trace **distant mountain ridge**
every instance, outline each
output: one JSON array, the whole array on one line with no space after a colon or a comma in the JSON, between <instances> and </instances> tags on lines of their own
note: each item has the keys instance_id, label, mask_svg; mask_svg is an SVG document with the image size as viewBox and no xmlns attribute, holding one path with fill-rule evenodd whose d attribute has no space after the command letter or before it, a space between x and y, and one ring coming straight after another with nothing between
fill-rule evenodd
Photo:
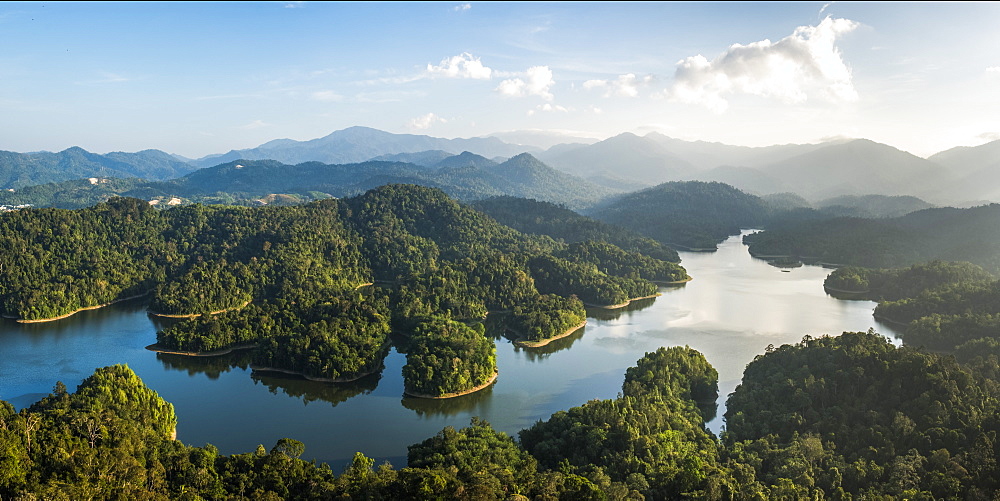
<instances>
[{"instance_id":1,"label":"distant mountain ridge","mask_svg":"<svg viewBox=\"0 0 1000 501\"><path fill-rule=\"evenodd\" d=\"M540 148L508 144L497 138L491 137L446 139L422 135L404 134L395 134L367 127L355 126L334 132L326 136L306 141L283 139L273 140L251 149L233 150L225 154L207 156L195 161L197 166L206 167L237 160L274 160L288 164L296 164L311 161L316 161L329 164L344 164L361 162L385 155L422 152L433 150L439 150L454 154L470 151L486 157L504 156L509 157L526 152L540 152Z\"/></svg>"},{"instance_id":2,"label":"distant mountain ridge","mask_svg":"<svg viewBox=\"0 0 1000 501\"><path fill-rule=\"evenodd\" d=\"M48 152L20 153L0 150L0 189L18 189L22 187L94 177L135 177L153 180L161 180L175 178L194 171L196 167L175 158L169 154L158 150L146 150L134 153L114 152L102 155L89 152L79 147L72 147L56 153Z\"/></svg>"},{"instance_id":3,"label":"distant mountain ridge","mask_svg":"<svg viewBox=\"0 0 1000 501\"><path fill-rule=\"evenodd\" d=\"M887 145L864 139L840 139L814 144L793 144L758 147L735 146L718 143L678 140L655 132L642 136L626 133L589 145L563 145L551 148L539 156L543 161L589 180L625 189L638 189L666 182L692 180L724 183L758 195L792 192L814 201L832 197L877 194L892 196L910 195L941 203L958 200L969 189L948 188L958 181L954 170ZM994 191L980 189L981 196L1000 197L1000 174L990 177L1000 163L1000 142L995 151L980 149L964 153L964 158L978 155L981 168L976 172L981 185L998 186Z\"/></svg>"},{"instance_id":4,"label":"distant mountain ridge","mask_svg":"<svg viewBox=\"0 0 1000 501\"><path fill-rule=\"evenodd\" d=\"M654 132L640 136L628 132L596 142L584 137L541 131L514 131L483 137L448 139L412 134L396 134L356 125L309 141L275 139L254 147L193 160L156 150L95 154L76 147L59 152L14 153L0 151L0 188L13 189L85 178L141 178L155 181L175 179L196 170L237 161L272 160L288 166L314 162L330 165L346 165L374 161L395 162L441 170L435 179L417 171L382 176L404 182L448 183L441 176L457 178L463 186L474 182L473 176L490 176L491 169L525 152L563 173L581 178L610 192L639 190L666 182L685 181L721 182L758 196L779 193L796 193L812 204L831 197L879 194L889 196L915 196L936 205L972 206L1000 200L1000 140L976 147L956 147L925 159L883 144L864 139L839 139L813 144L790 144L761 147L734 146L716 142L679 140ZM547 145L562 139L573 142L555 144L543 151L536 147L509 143L504 140ZM500 179L474 181L484 185L504 182Z\"/></svg>"},{"instance_id":5,"label":"distant mountain ridge","mask_svg":"<svg viewBox=\"0 0 1000 501\"><path fill-rule=\"evenodd\" d=\"M578 209L591 206L615 192L549 167L525 152L499 164L481 156L466 152L443 160L439 166L422 166L404 162L370 161L352 164L328 164L313 162L290 165L272 160L239 160L195 171L183 177L165 181L146 182L134 179L127 180L99 178L95 183L80 180L31 187L15 193L0 192L0 204L28 204L75 208L94 204L114 195L125 195L151 200L178 197L193 200L243 200L265 200L271 194L292 194L304 199L351 196L385 184L413 184L438 188L459 199L472 200L503 195L538 199Z\"/></svg>"}]
</instances>

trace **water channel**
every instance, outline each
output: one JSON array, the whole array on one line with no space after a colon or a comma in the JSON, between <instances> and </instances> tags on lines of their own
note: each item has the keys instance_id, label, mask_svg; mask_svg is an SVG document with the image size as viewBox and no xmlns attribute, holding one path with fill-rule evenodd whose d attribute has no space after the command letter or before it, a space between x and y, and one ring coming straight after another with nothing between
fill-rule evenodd
<instances>
[{"instance_id":1,"label":"water channel","mask_svg":"<svg viewBox=\"0 0 1000 501\"><path fill-rule=\"evenodd\" d=\"M179 439L190 445L214 444L224 454L252 452L259 443L269 449L279 438L290 437L306 443L304 458L327 462L338 472L357 451L400 467L405 465L406 447L434 435L445 426L464 427L476 415L511 435L556 412L596 399L614 398L619 392L625 370L646 353L662 346L687 345L702 352L720 373L719 417L708 424L716 434L722 429L725 398L738 384L745 366L769 346L798 342L803 337L874 329L894 339L891 328L872 319L873 301L841 301L825 294L821 283L830 270L813 265L782 269L751 257L736 235L712 253L681 252L682 263L694 280L682 286L662 289L660 298L639 301L620 311L593 310L585 329L542 348L520 349L505 339L496 340L500 376L494 386L472 395L446 400L427 400L404 397L401 371L406 359L393 349L382 372L354 383L338 385L254 374L240 354L213 358L193 358L156 354L143 348L154 341L157 327L141 302L82 312L68 319L40 324L0 322L0 398L23 408L50 392L58 379L72 389L98 367L126 362L153 390L176 406Z\"/></svg>"}]
</instances>

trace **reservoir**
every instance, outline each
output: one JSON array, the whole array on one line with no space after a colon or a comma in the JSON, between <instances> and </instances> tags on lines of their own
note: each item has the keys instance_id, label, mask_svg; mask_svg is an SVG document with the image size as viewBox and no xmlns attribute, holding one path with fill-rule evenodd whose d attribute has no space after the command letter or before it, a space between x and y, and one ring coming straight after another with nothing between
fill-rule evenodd
<instances>
[{"instance_id":1,"label":"reservoir","mask_svg":"<svg viewBox=\"0 0 1000 501\"><path fill-rule=\"evenodd\" d=\"M662 297L638 301L621 310L590 310L586 328L541 348L519 348L503 337L496 340L499 378L492 387L474 394L447 400L426 400L403 396L403 355L391 350L382 372L348 384L321 383L252 373L246 353L210 358L193 358L153 353L143 347L154 342L158 324L146 314L142 301L82 312L61 321L23 325L7 320L0 322L0 396L20 409L50 392L58 379L72 390L97 367L125 363L162 397L174 404L178 419L178 439L191 446L215 445L224 454L253 452L259 443L269 450L279 438L289 437L306 444L305 458L329 463L338 474L356 451L403 468L407 446L433 436L445 426L464 427L477 415L511 436L541 419L591 400L617 397L626 370L645 354L662 346L687 345L702 352L719 373L720 387L719 416L708 425L717 435L722 428L725 398L738 384L745 366L770 346L798 342L804 337L874 329L898 343L891 328L872 319L875 302L838 300L824 293L822 282L830 270L811 265L781 269L749 255L739 236L733 236L711 253L681 252L682 264L694 280L678 287L661 288Z\"/></svg>"}]
</instances>

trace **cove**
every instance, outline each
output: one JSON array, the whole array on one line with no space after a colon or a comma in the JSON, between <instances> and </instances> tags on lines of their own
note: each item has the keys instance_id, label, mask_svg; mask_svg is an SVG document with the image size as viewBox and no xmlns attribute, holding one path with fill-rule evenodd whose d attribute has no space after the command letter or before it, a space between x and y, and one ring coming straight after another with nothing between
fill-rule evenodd
<instances>
[{"instance_id":1,"label":"cove","mask_svg":"<svg viewBox=\"0 0 1000 501\"><path fill-rule=\"evenodd\" d=\"M589 309L586 327L540 348L522 348L504 338L496 339L499 377L494 385L473 394L443 401L404 397L401 371L406 358L392 348L381 372L350 383L332 384L251 372L246 352L217 357L195 358L146 351L162 321L148 315L141 300L85 311L60 321L36 324L0 322L0 397L22 408L50 391L58 379L72 389L98 367L126 362L148 385L176 407L179 439L190 445L214 444L224 454L252 452L259 443L269 449L279 438L293 438L306 444L305 458L329 463L338 473L356 451L404 467L407 446L432 436L446 426L463 427L476 415L511 435L552 414L594 399L613 398L619 393L625 370L646 353L662 346L687 345L702 352L720 374L720 417L726 397L738 384L745 366L769 346L799 342L804 335L817 336L872 328L892 338L892 328L871 318L875 302L838 300L826 294L821 284L830 270L808 265L784 270L752 257L736 235L710 253L681 252L682 263L695 280L681 285L660 288L661 297L637 301L620 310ZM719 416L708 424L718 434L725 424Z\"/></svg>"}]
</instances>

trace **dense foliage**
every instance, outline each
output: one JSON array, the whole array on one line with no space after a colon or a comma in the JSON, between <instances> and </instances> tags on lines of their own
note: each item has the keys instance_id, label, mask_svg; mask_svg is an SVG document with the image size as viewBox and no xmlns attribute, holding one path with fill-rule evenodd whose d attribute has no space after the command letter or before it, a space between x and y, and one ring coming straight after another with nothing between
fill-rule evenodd
<instances>
[{"instance_id":1,"label":"dense foliage","mask_svg":"<svg viewBox=\"0 0 1000 501\"><path fill-rule=\"evenodd\" d=\"M711 183L691 181L687 182L669 182L620 197L595 209L592 214L596 219L632 230L662 243L690 248L715 249L717 244L731 235L739 234L741 228L760 227L767 219L769 213L768 204L758 197L747 194L728 185L716 182Z\"/></svg>"},{"instance_id":2,"label":"dense foliage","mask_svg":"<svg viewBox=\"0 0 1000 501\"><path fill-rule=\"evenodd\" d=\"M992 204L968 209L939 208L917 211L898 218L876 220L855 218L816 219L785 224L771 224L766 231L743 237L753 255L787 255L816 259L825 262L877 268L884 267L900 267L933 260L969 261L995 274L1000 273L1000 205Z\"/></svg>"},{"instance_id":3,"label":"dense foliage","mask_svg":"<svg viewBox=\"0 0 1000 501\"><path fill-rule=\"evenodd\" d=\"M742 382L727 402L727 429L720 442L705 430L699 403L717 397L717 373L700 353L686 347L661 348L645 356L627 370L621 396L561 411L520 432L518 442L475 417L468 428L448 428L409 449L408 466L397 470L387 463L375 469L374 461L359 452L342 474L336 475L326 466L304 461L305 444L287 437L268 450L260 445L255 452L223 456L213 446L190 447L170 438L176 422L172 409L123 365L99 369L72 394L59 382L51 395L21 412L0 401L0 495L7 499L336 499L748 499L992 499L1000 489L995 436L1000 429L1000 388L995 379L997 343L977 346L993 352L992 372L984 371L990 364L960 365L954 358L894 345L872 331L805 339L799 344L770 348L748 365ZM427 323L437 329L472 329L440 317Z\"/></svg>"},{"instance_id":4,"label":"dense foliage","mask_svg":"<svg viewBox=\"0 0 1000 501\"><path fill-rule=\"evenodd\" d=\"M630 299L650 296L656 294L657 286L647 280L609 275L601 272L595 264L568 260L551 255L540 255L530 260L529 266L539 292L555 294L562 296L577 295L584 303L599 306L610 306L626 304Z\"/></svg>"},{"instance_id":5,"label":"dense foliage","mask_svg":"<svg viewBox=\"0 0 1000 501\"><path fill-rule=\"evenodd\" d=\"M552 203L508 196L502 196L471 202L472 207L492 217L502 224L526 233L544 235L570 243L589 241L602 241L610 243L628 251L636 251L656 259L671 262L679 262L680 258L675 250L636 232L581 215L569 209Z\"/></svg>"},{"instance_id":6,"label":"dense foliage","mask_svg":"<svg viewBox=\"0 0 1000 501\"><path fill-rule=\"evenodd\" d=\"M1000 341L1000 283L978 266L968 263L947 263L936 261L901 269L870 269L847 267L836 270L827 278L826 285L835 289L860 291L864 297L879 301L874 313L877 318L906 326L902 336L906 343L949 352L961 349L963 361L979 356L969 349L977 345L985 350L981 355L988 358L991 344Z\"/></svg>"},{"instance_id":7,"label":"dense foliage","mask_svg":"<svg viewBox=\"0 0 1000 501\"><path fill-rule=\"evenodd\" d=\"M995 439L997 431L997 386L950 358L922 352L909 347L897 348L880 335L869 333L846 333L840 337L805 338L802 343L773 349L747 366L742 383L727 402L727 431L724 442L731 460L752 467L760 486L773 497L812 498L841 498L976 499L989 498L998 490Z\"/></svg>"},{"instance_id":8,"label":"dense foliage","mask_svg":"<svg viewBox=\"0 0 1000 501\"><path fill-rule=\"evenodd\" d=\"M407 347L407 362L403 369L404 384L408 393L417 395L440 396L447 394L464 392L487 383L496 375L496 348L492 341L485 336L483 324L468 325L442 316L434 316L419 324L414 330Z\"/></svg>"},{"instance_id":9,"label":"dense foliage","mask_svg":"<svg viewBox=\"0 0 1000 501\"><path fill-rule=\"evenodd\" d=\"M48 319L133 296L149 294L151 312L188 317L157 334L159 349L183 352L210 352L255 345L254 364L326 379L350 378L379 368L390 326L406 333L434 315L475 322L491 310L505 310L536 301L539 291L578 295L599 304L612 304L655 293L656 286L638 277L662 279L686 275L681 267L602 242L568 245L545 237L524 235L450 198L439 190L408 185L388 185L353 198L285 207L183 206L160 212L141 200L119 198L82 210L30 209L0 215L0 276L0 314L30 320ZM374 281L389 285L387 293L358 294L358 288ZM557 263L555 272L537 263Z\"/></svg>"},{"instance_id":10,"label":"dense foliage","mask_svg":"<svg viewBox=\"0 0 1000 501\"><path fill-rule=\"evenodd\" d=\"M566 298L551 294L547 294L515 306L507 320L507 328L511 330L517 335L529 341L537 342L564 334L581 326L586 321L586 310L582 302L577 298L573 296Z\"/></svg>"},{"instance_id":11,"label":"dense foliage","mask_svg":"<svg viewBox=\"0 0 1000 501\"><path fill-rule=\"evenodd\" d=\"M991 275L978 266L964 262L955 263L939 261L934 261L927 263L916 264L907 268L885 269L872 269L853 266L842 267L835 270L825 279L824 286L829 289L842 291L863 293L866 298L877 301L891 301L916 296L925 290L951 285L978 283L991 280Z\"/></svg>"}]
</instances>

